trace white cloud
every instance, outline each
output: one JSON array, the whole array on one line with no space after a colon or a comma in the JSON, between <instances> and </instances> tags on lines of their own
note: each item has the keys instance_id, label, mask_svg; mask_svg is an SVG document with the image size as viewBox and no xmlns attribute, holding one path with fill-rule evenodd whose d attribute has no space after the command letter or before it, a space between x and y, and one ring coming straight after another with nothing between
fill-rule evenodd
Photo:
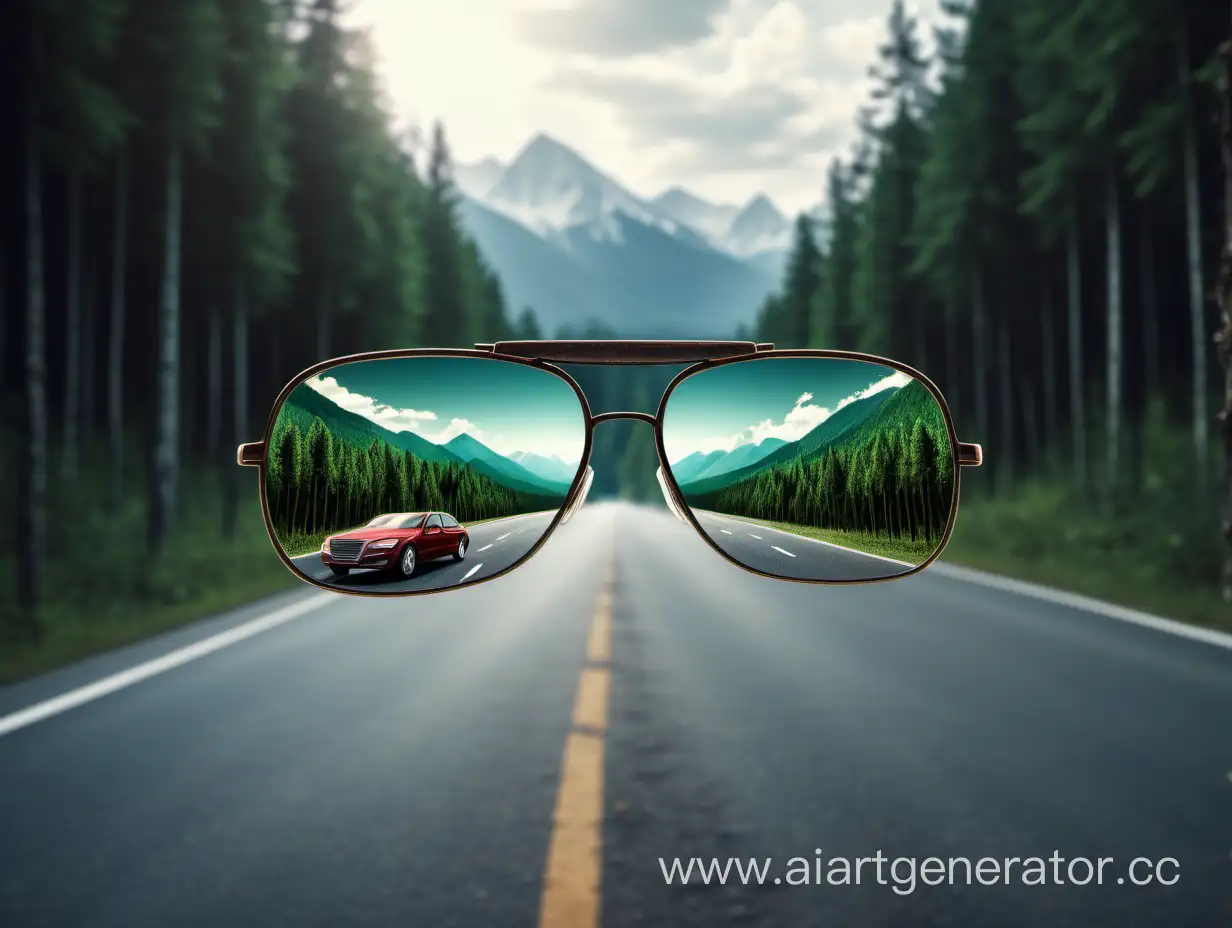
<instances>
[{"instance_id":1,"label":"white cloud","mask_svg":"<svg viewBox=\"0 0 1232 928\"><path fill-rule=\"evenodd\" d=\"M475 423L463 418L453 418L444 428L434 435L422 434L425 438L437 444L444 444L461 434L465 433L477 440L486 444L482 430Z\"/></svg>"},{"instance_id":2,"label":"white cloud","mask_svg":"<svg viewBox=\"0 0 1232 928\"><path fill-rule=\"evenodd\" d=\"M707 454L717 450L730 451L739 446L748 442L747 432L740 432L725 436L710 436L698 442L690 453L699 452L703 454ZM688 455L682 453L681 458ZM678 463L679 459L674 463Z\"/></svg>"},{"instance_id":3,"label":"white cloud","mask_svg":"<svg viewBox=\"0 0 1232 928\"><path fill-rule=\"evenodd\" d=\"M436 413L406 408L396 408L378 402L372 398L349 390L337 382L334 377L318 376L305 382L309 387L347 411L357 414L393 432L417 430L422 422L436 419Z\"/></svg>"},{"instance_id":4,"label":"white cloud","mask_svg":"<svg viewBox=\"0 0 1232 928\"><path fill-rule=\"evenodd\" d=\"M749 428L750 440L759 444L767 438L778 438L788 442L798 440L827 419L833 412L827 408L809 402L814 396L807 392L799 397L793 407L779 423L768 418Z\"/></svg>"},{"instance_id":5,"label":"white cloud","mask_svg":"<svg viewBox=\"0 0 1232 928\"><path fill-rule=\"evenodd\" d=\"M826 163L854 139L856 108L868 99L867 68L884 33L889 0L649 0L457 0L432 5L401 0L357 0L347 18L353 26L371 27L384 86L399 122L443 119L456 159L469 163L490 155L507 160L538 130L555 135L644 196L684 181L708 198L744 203L755 192L766 192L790 212L813 205L822 190ZM587 87L565 78L587 74ZM933 8L935 0L910 5ZM629 79L643 86L631 91Z\"/></svg>"},{"instance_id":6,"label":"white cloud","mask_svg":"<svg viewBox=\"0 0 1232 928\"><path fill-rule=\"evenodd\" d=\"M904 387L914 379L906 373L896 372L874 383L864 390L853 394L840 401L836 407L836 411L859 400L864 399L886 389Z\"/></svg>"}]
</instances>

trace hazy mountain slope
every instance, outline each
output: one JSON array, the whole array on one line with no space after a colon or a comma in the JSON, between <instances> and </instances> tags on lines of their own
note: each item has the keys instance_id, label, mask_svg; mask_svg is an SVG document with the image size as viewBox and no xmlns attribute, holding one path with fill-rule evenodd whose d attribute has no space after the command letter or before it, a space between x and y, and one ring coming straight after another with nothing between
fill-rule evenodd
<instances>
[{"instance_id":1,"label":"hazy mountain slope","mask_svg":"<svg viewBox=\"0 0 1232 928\"><path fill-rule=\"evenodd\" d=\"M671 466L671 471L678 484L684 484L694 480L712 464L725 457L729 453L720 449L709 453L693 452Z\"/></svg>"},{"instance_id":2,"label":"hazy mountain slope","mask_svg":"<svg viewBox=\"0 0 1232 928\"><path fill-rule=\"evenodd\" d=\"M541 492L564 492L568 487L567 483L556 481L548 481L539 477L521 465L500 454L468 434L462 432L441 446L460 459L470 464L478 470L484 464L493 471L504 476L506 484L512 486L516 482L539 488Z\"/></svg>"},{"instance_id":3,"label":"hazy mountain slope","mask_svg":"<svg viewBox=\"0 0 1232 928\"><path fill-rule=\"evenodd\" d=\"M507 456L510 460L514 461L538 477L556 483L571 483L576 475L577 467L568 465L556 458L539 455L532 452L518 451Z\"/></svg>"},{"instance_id":4,"label":"hazy mountain slope","mask_svg":"<svg viewBox=\"0 0 1232 928\"><path fill-rule=\"evenodd\" d=\"M788 443L786 440L772 437L764 439L760 444L749 443L737 447L696 474L694 480L718 476L756 463Z\"/></svg>"},{"instance_id":5,"label":"hazy mountain slope","mask_svg":"<svg viewBox=\"0 0 1232 928\"><path fill-rule=\"evenodd\" d=\"M735 255L749 256L763 252L782 249L789 244L791 229L789 222L766 196L758 195L749 201L733 220L723 239L725 247Z\"/></svg>"},{"instance_id":6,"label":"hazy mountain slope","mask_svg":"<svg viewBox=\"0 0 1232 928\"><path fill-rule=\"evenodd\" d=\"M573 324L591 319L602 320L609 315L605 294L596 290L593 275L562 250L515 221L470 198L462 198L458 210L462 225L479 247L485 258L498 273L511 314L515 315L525 306L532 306L540 323L549 333L564 324Z\"/></svg>"},{"instance_id":7,"label":"hazy mountain slope","mask_svg":"<svg viewBox=\"0 0 1232 928\"><path fill-rule=\"evenodd\" d=\"M713 204L679 187L673 187L651 201L653 207L665 215L698 231L713 243L721 243L739 211L738 207L727 204Z\"/></svg>"}]
</instances>

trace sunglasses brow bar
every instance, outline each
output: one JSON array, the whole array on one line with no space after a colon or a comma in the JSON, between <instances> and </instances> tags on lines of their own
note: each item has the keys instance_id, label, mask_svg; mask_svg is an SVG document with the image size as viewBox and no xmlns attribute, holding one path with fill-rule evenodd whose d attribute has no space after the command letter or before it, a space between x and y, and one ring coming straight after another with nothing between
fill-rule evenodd
<instances>
[{"instance_id":1,"label":"sunglasses brow bar","mask_svg":"<svg viewBox=\"0 0 1232 928\"><path fill-rule=\"evenodd\" d=\"M638 340L521 340L476 344L474 349L498 355L564 363L621 365L656 363L682 363L736 357L774 350L774 344L748 341Z\"/></svg>"}]
</instances>

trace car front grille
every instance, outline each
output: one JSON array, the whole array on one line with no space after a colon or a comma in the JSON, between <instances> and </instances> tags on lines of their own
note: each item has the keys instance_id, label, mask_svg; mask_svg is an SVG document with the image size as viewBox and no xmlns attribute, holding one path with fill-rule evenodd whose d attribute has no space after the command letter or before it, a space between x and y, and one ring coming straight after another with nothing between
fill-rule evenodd
<instances>
[{"instance_id":1,"label":"car front grille","mask_svg":"<svg viewBox=\"0 0 1232 928\"><path fill-rule=\"evenodd\" d=\"M330 555L335 560L358 562L366 542L359 540L341 539L332 541L330 545Z\"/></svg>"}]
</instances>

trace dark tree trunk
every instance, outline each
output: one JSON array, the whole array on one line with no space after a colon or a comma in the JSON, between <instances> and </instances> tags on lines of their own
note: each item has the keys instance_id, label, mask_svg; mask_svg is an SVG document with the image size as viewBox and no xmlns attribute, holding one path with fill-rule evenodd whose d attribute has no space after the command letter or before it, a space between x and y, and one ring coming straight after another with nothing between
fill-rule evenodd
<instances>
[{"instance_id":1,"label":"dark tree trunk","mask_svg":"<svg viewBox=\"0 0 1232 928\"><path fill-rule=\"evenodd\" d=\"M179 142L173 139L168 143L163 245L162 290L159 317L157 393L157 413L155 427L154 466L150 512L150 548L153 553L160 553L166 544L173 523L179 471L180 315L180 241L182 210L182 156Z\"/></svg>"},{"instance_id":2,"label":"dark tree trunk","mask_svg":"<svg viewBox=\"0 0 1232 928\"><path fill-rule=\"evenodd\" d=\"M1199 188L1201 182L1198 159L1197 119L1193 109L1192 75L1186 30L1182 26L1179 37L1179 76L1183 101L1184 163L1184 179L1191 338L1192 406L1192 420L1195 463L1200 490L1205 493L1210 486L1209 461L1209 427L1206 308L1207 293L1205 287L1202 260L1202 225Z\"/></svg>"},{"instance_id":3,"label":"dark tree trunk","mask_svg":"<svg viewBox=\"0 0 1232 928\"><path fill-rule=\"evenodd\" d=\"M61 454L61 474L69 488L75 483L79 468L79 437L81 353L81 310L82 218L83 182L80 170L73 170L69 176L67 272L64 329L65 348L63 426Z\"/></svg>"},{"instance_id":4,"label":"dark tree trunk","mask_svg":"<svg viewBox=\"0 0 1232 928\"><path fill-rule=\"evenodd\" d=\"M247 294L241 275L237 274L233 305L232 330L233 348L232 421L236 445L250 440L248 419L249 329ZM224 537L231 537L235 530L239 502L240 476L239 469L224 459L222 464L230 475L224 482L223 531Z\"/></svg>"},{"instance_id":5,"label":"dark tree trunk","mask_svg":"<svg viewBox=\"0 0 1232 928\"><path fill-rule=\"evenodd\" d=\"M1220 84L1221 108L1221 150L1224 175L1224 187L1223 248L1218 293L1218 300L1221 312L1221 327L1216 339L1220 361L1224 369L1224 408L1220 416L1224 447L1224 520L1222 528L1226 547L1222 572L1221 592L1224 600L1232 604L1232 38L1228 38L1221 47L1222 70Z\"/></svg>"},{"instance_id":6,"label":"dark tree trunk","mask_svg":"<svg viewBox=\"0 0 1232 928\"><path fill-rule=\"evenodd\" d=\"M1044 284L1043 297L1040 316L1042 326L1041 339L1042 345L1041 358L1043 381L1044 407L1044 447L1051 450L1059 439L1059 420L1056 348L1054 293L1051 280Z\"/></svg>"},{"instance_id":7,"label":"dark tree trunk","mask_svg":"<svg viewBox=\"0 0 1232 928\"><path fill-rule=\"evenodd\" d=\"M128 226L127 221L127 154L122 148L116 162L113 212L114 222L112 233L112 264L107 361L108 388L107 393L108 414L107 421L109 472L109 508L114 515L122 505L124 481L124 435L123 376L127 255Z\"/></svg>"},{"instance_id":8,"label":"dark tree trunk","mask_svg":"<svg viewBox=\"0 0 1232 928\"><path fill-rule=\"evenodd\" d=\"M14 545L18 558L16 582L21 619L27 631L37 634L41 627L39 612L45 567L47 482L47 430L45 312L41 157L38 124L33 105L27 102L25 202L27 248L24 373L24 412L19 446L18 489L19 508Z\"/></svg>"},{"instance_id":9,"label":"dark tree trunk","mask_svg":"<svg viewBox=\"0 0 1232 928\"><path fill-rule=\"evenodd\" d=\"M1080 240L1076 183L1071 189L1067 206L1067 237L1066 244L1067 268L1070 420L1074 476L1080 487L1085 487L1087 478L1087 442L1085 418L1085 401L1083 371L1082 295Z\"/></svg>"},{"instance_id":10,"label":"dark tree trunk","mask_svg":"<svg viewBox=\"0 0 1232 928\"><path fill-rule=\"evenodd\" d=\"M211 302L208 310L207 335L207 384L206 439L207 452L211 462L224 463L219 460L219 453L221 449L222 353L221 344L222 334L221 316L217 302Z\"/></svg>"}]
</instances>

